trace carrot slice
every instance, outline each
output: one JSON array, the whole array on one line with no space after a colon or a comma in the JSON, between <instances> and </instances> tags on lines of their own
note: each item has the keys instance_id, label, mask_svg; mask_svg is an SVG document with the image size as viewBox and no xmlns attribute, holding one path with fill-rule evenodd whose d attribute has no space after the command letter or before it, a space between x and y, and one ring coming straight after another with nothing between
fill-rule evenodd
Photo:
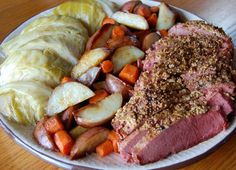
<instances>
[{"instance_id":1,"label":"carrot slice","mask_svg":"<svg viewBox=\"0 0 236 170\"><path fill-rule=\"evenodd\" d=\"M62 122L58 116L52 116L54 117L50 117L49 120L48 118L44 124L45 127L47 131L51 134L57 133L56 132L64 129L64 127L62 123Z\"/></svg>"},{"instance_id":2,"label":"carrot slice","mask_svg":"<svg viewBox=\"0 0 236 170\"><path fill-rule=\"evenodd\" d=\"M102 20L102 25L109 24L115 24L116 22L114 19L106 17L107 18L104 18L103 22Z\"/></svg>"},{"instance_id":3,"label":"carrot slice","mask_svg":"<svg viewBox=\"0 0 236 170\"><path fill-rule=\"evenodd\" d=\"M101 68L104 74L105 73L110 73L113 69L113 64L110 60L106 60L101 63Z\"/></svg>"},{"instance_id":4,"label":"carrot slice","mask_svg":"<svg viewBox=\"0 0 236 170\"><path fill-rule=\"evenodd\" d=\"M159 30L160 33L162 37L164 37L168 36L168 31L166 30Z\"/></svg>"},{"instance_id":5,"label":"carrot slice","mask_svg":"<svg viewBox=\"0 0 236 170\"><path fill-rule=\"evenodd\" d=\"M74 80L70 77L63 77L61 81L61 84L73 81Z\"/></svg>"},{"instance_id":6,"label":"carrot slice","mask_svg":"<svg viewBox=\"0 0 236 170\"><path fill-rule=\"evenodd\" d=\"M158 14L154 13L147 19L147 21L151 27L156 27L157 19L157 15Z\"/></svg>"},{"instance_id":7,"label":"carrot slice","mask_svg":"<svg viewBox=\"0 0 236 170\"><path fill-rule=\"evenodd\" d=\"M119 37L124 37L125 35L125 31L123 27L121 26L115 26L112 31L112 37L113 39Z\"/></svg>"},{"instance_id":8,"label":"carrot slice","mask_svg":"<svg viewBox=\"0 0 236 170\"><path fill-rule=\"evenodd\" d=\"M122 70L119 75L119 79L120 78L124 81L128 83L134 85L137 80L139 75L139 71L137 67L133 65L129 64L127 64Z\"/></svg>"},{"instance_id":9,"label":"carrot slice","mask_svg":"<svg viewBox=\"0 0 236 170\"><path fill-rule=\"evenodd\" d=\"M74 143L74 142L70 135L64 130L59 130L61 131L56 132L54 136L54 140L61 153L65 155L69 155Z\"/></svg>"},{"instance_id":10,"label":"carrot slice","mask_svg":"<svg viewBox=\"0 0 236 170\"><path fill-rule=\"evenodd\" d=\"M105 142L96 147L96 153L100 155L102 157L103 157L113 152L113 146L111 141L110 140L106 140Z\"/></svg>"},{"instance_id":11,"label":"carrot slice","mask_svg":"<svg viewBox=\"0 0 236 170\"><path fill-rule=\"evenodd\" d=\"M102 90L99 90L95 91L95 96L93 96L93 97L89 99L89 103L92 104L94 104L100 101L109 95L107 92L108 91Z\"/></svg>"},{"instance_id":12,"label":"carrot slice","mask_svg":"<svg viewBox=\"0 0 236 170\"><path fill-rule=\"evenodd\" d=\"M114 152L118 153L119 152L118 147L118 143L120 139L116 132L113 130L109 133L108 138L111 142L112 141Z\"/></svg>"}]
</instances>

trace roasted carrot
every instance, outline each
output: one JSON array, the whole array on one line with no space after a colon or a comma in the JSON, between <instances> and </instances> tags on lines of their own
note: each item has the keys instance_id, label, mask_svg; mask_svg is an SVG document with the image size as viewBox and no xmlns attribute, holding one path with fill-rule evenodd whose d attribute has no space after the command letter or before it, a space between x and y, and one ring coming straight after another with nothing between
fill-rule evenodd
<instances>
[{"instance_id":1,"label":"roasted carrot","mask_svg":"<svg viewBox=\"0 0 236 170\"><path fill-rule=\"evenodd\" d=\"M106 17L107 18L104 18L103 22L102 20L102 25L109 24L115 24L116 22L114 19Z\"/></svg>"},{"instance_id":2,"label":"roasted carrot","mask_svg":"<svg viewBox=\"0 0 236 170\"><path fill-rule=\"evenodd\" d=\"M112 141L113 147L114 152L118 153L119 152L118 149L118 143L120 139L119 137L113 129L109 134L108 137L109 140Z\"/></svg>"},{"instance_id":3,"label":"roasted carrot","mask_svg":"<svg viewBox=\"0 0 236 170\"><path fill-rule=\"evenodd\" d=\"M70 82L74 80L70 77L63 77L61 81L61 84L68 82Z\"/></svg>"},{"instance_id":4,"label":"roasted carrot","mask_svg":"<svg viewBox=\"0 0 236 170\"><path fill-rule=\"evenodd\" d=\"M168 31L166 30L159 30L160 33L162 37L164 37L168 36Z\"/></svg>"},{"instance_id":5,"label":"roasted carrot","mask_svg":"<svg viewBox=\"0 0 236 170\"><path fill-rule=\"evenodd\" d=\"M56 132L54 136L54 140L61 153L65 155L69 155L74 143L74 142L70 135L64 130L59 130L61 131Z\"/></svg>"},{"instance_id":6,"label":"roasted carrot","mask_svg":"<svg viewBox=\"0 0 236 170\"><path fill-rule=\"evenodd\" d=\"M157 13L159 11L159 7L157 6L154 6L150 7L151 12L153 13Z\"/></svg>"},{"instance_id":7,"label":"roasted carrot","mask_svg":"<svg viewBox=\"0 0 236 170\"><path fill-rule=\"evenodd\" d=\"M95 96L93 96L93 97L89 99L89 103L92 104L94 104L100 101L109 95L106 90L99 90L95 91Z\"/></svg>"},{"instance_id":8,"label":"roasted carrot","mask_svg":"<svg viewBox=\"0 0 236 170\"><path fill-rule=\"evenodd\" d=\"M45 121L44 125L47 131L51 134L57 133L56 132L64 129L64 127L62 123L62 122L58 116L55 116L51 117Z\"/></svg>"},{"instance_id":9,"label":"roasted carrot","mask_svg":"<svg viewBox=\"0 0 236 170\"><path fill-rule=\"evenodd\" d=\"M153 13L147 20L150 26L152 27L156 27L157 19L157 14L155 13Z\"/></svg>"},{"instance_id":10,"label":"roasted carrot","mask_svg":"<svg viewBox=\"0 0 236 170\"><path fill-rule=\"evenodd\" d=\"M106 140L105 142L96 147L96 153L100 155L102 157L107 155L113 152L113 146L111 141L110 140Z\"/></svg>"},{"instance_id":11,"label":"roasted carrot","mask_svg":"<svg viewBox=\"0 0 236 170\"><path fill-rule=\"evenodd\" d=\"M137 80L139 75L139 71L137 67L133 65L129 64L127 64L121 71L119 75L119 79L120 78L124 81L131 84L135 84L136 80Z\"/></svg>"},{"instance_id":12,"label":"roasted carrot","mask_svg":"<svg viewBox=\"0 0 236 170\"><path fill-rule=\"evenodd\" d=\"M112 31L112 37L113 39L119 37L124 37L125 35L125 31L123 27L121 26L115 26Z\"/></svg>"},{"instance_id":13,"label":"roasted carrot","mask_svg":"<svg viewBox=\"0 0 236 170\"><path fill-rule=\"evenodd\" d=\"M113 64L110 60L106 60L101 63L101 68L103 72L104 73L108 73L112 71L113 69Z\"/></svg>"}]
</instances>

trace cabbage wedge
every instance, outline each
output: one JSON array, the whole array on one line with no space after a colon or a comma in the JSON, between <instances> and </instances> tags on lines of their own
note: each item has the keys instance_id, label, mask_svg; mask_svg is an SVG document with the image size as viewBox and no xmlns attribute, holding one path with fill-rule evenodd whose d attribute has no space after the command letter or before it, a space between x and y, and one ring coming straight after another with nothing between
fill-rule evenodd
<instances>
[{"instance_id":1,"label":"cabbage wedge","mask_svg":"<svg viewBox=\"0 0 236 170\"><path fill-rule=\"evenodd\" d=\"M66 75L68 75L72 67L72 65L67 62L53 53L49 51L29 50L23 50L21 51L15 51L17 52L11 54L3 63L0 67L0 85L6 84L6 83L22 81L39 81L44 83L52 87L54 87L60 83L61 78L65 76Z\"/></svg>"},{"instance_id":2,"label":"cabbage wedge","mask_svg":"<svg viewBox=\"0 0 236 170\"><path fill-rule=\"evenodd\" d=\"M46 109L48 99L52 92L52 89L38 82L22 81L20 82L14 83L10 83L0 87L0 101L1 103L0 112L9 119L26 125L30 124L34 124L39 120L45 115L45 107Z\"/></svg>"}]
</instances>

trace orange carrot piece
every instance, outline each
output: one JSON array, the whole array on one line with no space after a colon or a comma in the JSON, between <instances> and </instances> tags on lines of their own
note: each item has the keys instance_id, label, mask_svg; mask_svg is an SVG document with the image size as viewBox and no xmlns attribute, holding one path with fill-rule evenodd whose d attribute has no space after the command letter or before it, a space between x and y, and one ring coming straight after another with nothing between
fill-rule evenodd
<instances>
[{"instance_id":1,"label":"orange carrot piece","mask_svg":"<svg viewBox=\"0 0 236 170\"><path fill-rule=\"evenodd\" d=\"M103 19L102 24L102 25L109 24L115 24L116 22L114 19L106 17L106 18Z\"/></svg>"},{"instance_id":2,"label":"orange carrot piece","mask_svg":"<svg viewBox=\"0 0 236 170\"><path fill-rule=\"evenodd\" d=\"M147 19L147 21L151 27L156 27L157 19L157 15L158 14L154 13Z\"/></svg>"},{"instance_id":3,"label":"orange carrot piece","mask_svg":"<svg viewBox=\"0 0 236 170\"><path fill-rule=\"evenodd\" d=\"M103 157L113 152L113 146L111 141L110 140L106 140L105 142L96 147L96 153L100 155L102 157Z\"/></svg>"},{"instance_id":4,"label":"orange carrot piece","mask_svg":"<svg viewBox=\"0 0 236 170\"><path fill-rule=\"evenodd\" d=\"M69 155L74 143L74 142L70 135L64 130L59 130L61 131L56 132L54 136L54 140L61 153L65 155Z\"/></svg>"},{"instance_id":5,"label":"orange carrot piece","mask_svg":"<svg viewBox=\"0 0 236 170\"><path fill-rule=\"evenodd\" d=\"M62 81L61 79L61 84L73 81L74 80L70 77L63 77Z\"/></svg>"},{"instance_id":6,"label":"orange carrot piece","mask_svg":"<svg viewBox=\"0 0 236 170\"><path fill-rule=\"evenodd\" d=\"M139 71L137 67L133 65L129 64L127 64L121 71L119 75L119 79L120 78L124 81L133 85L137 80L139 75Z\"/></svg>"},{"instance_id":7,"label":"orange carrot piece","mask_svg":"<svg viewBox=\"0 0 236 170\"><path fill-rule=\"evenodd\" d=\"M154 6L150 7L151 12L153 13L157 13L159 11L159 7L157 6Z\"/></svg>"},{"instance_id":8,"label":"orange carrot piece","mask_svg":"<svg viewBox=\"0 0 236 170\"><path fill-rule=\"evenodd\" d=\"M92 104L94 104L100 101L109 95L107 92L108 91L102 90L99 90L95 91L95 96L93 96L93 97L89 99L89 103Z\"/></svg>"},{"instance_id":9,"label":"orange carrot piece","mask_svg":"<svg viewBox=\"0 0 236 170\"><path fill-rule=\"evenodd\" d=\"M125 36L125 31L123 27L121 26L115 26L112 31L112 38L123 37Z\"/></svg>"},{"instance_id":10,"label":"orange carrot piece","mask_svg":"<svg viewBox=\"0 0 236 170\"><path fill-rule=\"evenodd\" d=\"M62 123L62 122L58 116L54 116L52 117L51 117L47 120L46 121L44 124L45 127L47 131L51 134L57 133L56 132L64 129L64 127Z\"/></svg>"},{"instance_id":11,"label":"orange carrot piece","mask_svg":"<svg viewBox=\"0 0 236 170\"><path fill-rule=\"evenodd\" d=\"M114 152L118 153L119 152L118 147L118 143L120 139L116 132L113 130L109 133L108 138L111 142L112 141Z\"/></svg>"},{"instance_id":12,"label":"orange carrot piece","mask_svg":"<svg viewBox=\"0 0 236 170\"><path fill-rule=\"evenodd\" d=\"M101 68L104 74L105 73L110 73L113 69L113 64L110 60L106 60L101 63Z\"/></svg>"},{"instance_id":13,"label":"orange carrot piece","mask_svg":"<svg viewBox=\"0 0 236 170\"><path fill-rule=\"evenodd\" d=\"M164 37L168 36L168 31L166 30L159 30L160 33L162 37Z\"/></svg>"}]
</instances>

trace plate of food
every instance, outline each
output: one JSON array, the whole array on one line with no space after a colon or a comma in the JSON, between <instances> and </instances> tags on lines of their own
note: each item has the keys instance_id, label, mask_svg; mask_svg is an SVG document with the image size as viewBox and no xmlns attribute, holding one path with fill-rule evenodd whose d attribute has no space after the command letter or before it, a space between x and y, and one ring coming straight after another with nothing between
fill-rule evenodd
<instances>
[{"instance_id":1,"label":"plate of food","mask_svg":"<svg viewBox=\"0 0 236 170\"><path fill-rule=\"evenodd\" d=\"M235 109L235 88L236 72L233 67L234 47L230 37L221 29L208 23L190 12L160 2L146 0L140 1L110 0L75 0L62 3L56 7L43 12L29 19L5 38L1 45L0 88L0 118L1 125L14 140L32 153L53 164L66 169L78 169L82 168L95 169L154 169L177 168L199 159L215 149L227 139L236 130Z\"/></svg>"}]
</instances>

